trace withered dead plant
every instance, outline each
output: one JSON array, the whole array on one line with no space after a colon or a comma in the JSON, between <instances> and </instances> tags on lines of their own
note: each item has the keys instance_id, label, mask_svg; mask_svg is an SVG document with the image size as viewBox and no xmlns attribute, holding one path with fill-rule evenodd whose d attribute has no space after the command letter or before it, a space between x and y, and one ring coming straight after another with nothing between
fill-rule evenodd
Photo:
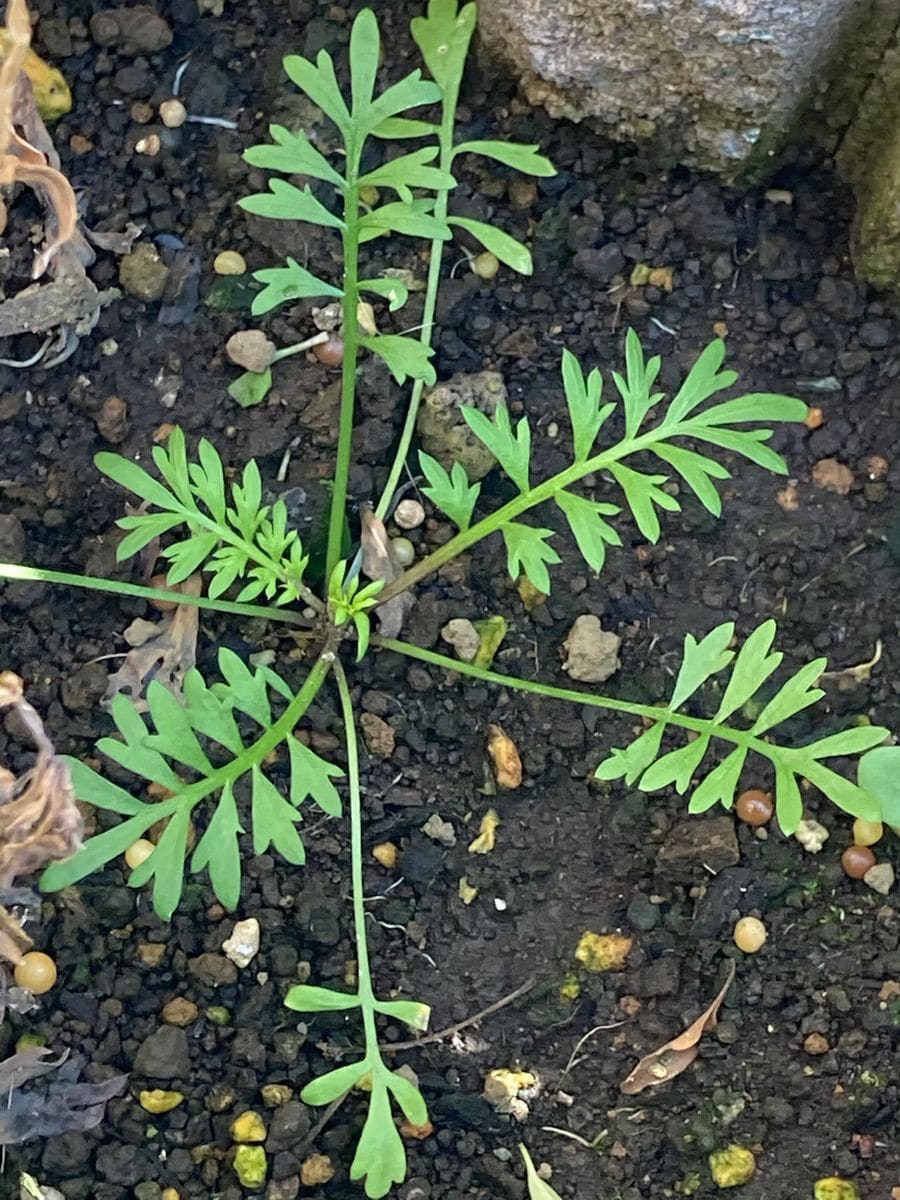
<instances>
[{"instance_id":1,"label":"withered dead plant","mask_svg":"<svg viewBox=\"0 0 900 1200\"><path fill-rule=\"evenodd\" d=\"M6 28L10 45L0 68L0 186L7 187L19 181L39 191L48 200L55 230L48 229L46 244L33 262L32 277L36 279L44 274L55 255L75 235L78 218L76 198L71 185L62 172L49 162L48 153L34 145L29 137L30 114L34 107L31 85L22 69L31 41L31 26L25 0L8 0L6 11ZM7 217L6 204L0 199L0 234L5 230Z\"/></svg>"},{"instance_id":2,"label":"withered dead plant","mask_svg":"<svg viewBox=\"0 0 900 1200\"><path fill-rule=\"evenodd\" d=\"M83 828L82 816L76 804L68 768L47 737L40 716L25 698L22 680L10 670L0 673L0 709L11 708L37 747L37 755L33 767L18 777L4 767L0 767L0 960L17 963L30 942L20 923L3 905L19 899L10 893L14 883L20 877L30 875L51 862L68 858L80 847Z\"/></svg>"}]
</instances>

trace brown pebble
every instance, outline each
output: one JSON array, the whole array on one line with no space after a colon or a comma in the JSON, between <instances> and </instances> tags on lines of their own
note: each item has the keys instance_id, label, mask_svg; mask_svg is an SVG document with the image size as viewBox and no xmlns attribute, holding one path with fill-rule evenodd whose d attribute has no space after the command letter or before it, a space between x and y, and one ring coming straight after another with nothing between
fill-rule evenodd
<instances>
[{"instance_id":1,"label":"brown pebble","mask_svg":"<svg viewBox=\"0 0 900 1200\"><path fill-rule=\"evenodd\" d=\"M157 967L161 963L166 951L166 944L162 943L140 943L137 949L137 956L140 962L144 965L153 968Z\"/></svg>"},{"instance_id":2,"label":"brown pebble","mask_svg":"<svg viewBox=\"0 0 900 1200\"><path fill-rule=\"evenodd\" d=\"M111 395L105 399L95 418L95 423L100 434L109 444L118 444L124 440L128 430L127 419L127 405L124 399L116 395Z\"/></svg>"},{"instance_id":3,"label":"brown pebble","mask_svg":"<svg viewBox=\"0 0 900 1200\"><path fill-rule=\"evenodd\" d=\"M828 1040L821 1033L811 1033L805 1039L803 1045L805 1052L810 1055L815 1056L821 1055L827 1053L830 1048Z\"/></svg>"},{"instance_id":4,"label":"brown pebble","mask_svg":"<svg viewBox=\"0 0 900 1200\"><path fill-rule=\"evenodd\" d=\"M320 343L313 347L313 353L320 363L330 366L338 366L343 362L344 348L343 339L333 334L324 342Z\"/></svg>"},{"instance_id":5,"label":"brown pebble","mask_svg":"<svg viewBox=\"0 0 900 1200\"><path fill-rule=\"evenodd\" d=\"M162 1012L162 1019L167 1024L183 1028L193 1023L199 1015L199 1007L192 1001L183 997L175 997L164 1005Z\"/></svg>"},{"instance_id":6,"label":"brown pebble","mask_svg":"<svg viewBox=\"0 0 900 1200\"><path fill-rule=\"evenodd\" d=\"M746 789L738 798L734 809L739 820L753 827L764 825L772 818L774 807L771 794L758 789Z\"/></svg>"},{"instance_id":7,"label":"brown pebble","mask_svg":"<svg viewBox=\"0 0 900 1200\"><path fill-rule=\"evenodd\" d=\"M853 879L862 879L871 868L876 865L876 856L869 847L853 845L847 848L841 856L841 865L846 875Z\"/></svg>"},{"instance_id":8,"label":"brown pebble","mask_svg":"<svg viewBox=\"0 0 900 1200\"><path fill-rule=\"evenodd\" d=\"M888 472L888 462L882 455L872 455L865 460L866 471L870 480L879 480L884 479Z\"/></svg>"},{"instance_id":9,"label":"brown pebble","mask_svg":"<svg viewBox=\"0 0 900 1200\"><path fill-rule=\"evenodd\" d=\"M93 143L87 138L82 135L74 134L69 138L69 147L75 154L80 156L89 153L93 150Z\"/></svg>"}]
</instances>

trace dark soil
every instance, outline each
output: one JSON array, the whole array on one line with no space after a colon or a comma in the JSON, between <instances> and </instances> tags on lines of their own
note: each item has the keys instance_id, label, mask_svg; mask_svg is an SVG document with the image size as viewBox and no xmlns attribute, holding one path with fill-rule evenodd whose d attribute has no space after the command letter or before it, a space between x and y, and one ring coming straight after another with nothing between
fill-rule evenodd
<instances>
[{"instance_id":1,"label":"dark soil","mask_svg":"<svg viewBox=\"0 0 900 1200\"><path fill-rule=\"evenodd\" d=\"M898 1002L878 999L884 983L900 979L900 920L895 902L843 877L839 863L851 822L810 794L807 806L832 832L817 858L778 833L736 828L738 852L716 875L706 867L707 820L681 830L685 800L593 785L591 768L630 732L626 722L478 685L380 654L353 675L362 707L385 718L397 735L390 759L364 761L370 845L388 838L402 847L402 881L371 906L377 985L431 1002L435 1030L461 1020L534 979L531 992L456 1040L398 1056L419 1073L436 1131L410 1147L410 1178L395 1194L408 1200L494 1200L525 1195L516 1142L552 1165L559 1194L606 1200L716 1193L705 1159L732 1141L755 1148L760 1169L742 1197L805 1200L820 1176L854 1177L864 1200L886 1200L900 1181L896 1143ZM523 209L509 202L507 173L464 170L459 203L535 240L535 276L483 282L459 269L440 302L439 376L490 366L504 372L513 406L532 417L540 472L563 462L550 429L567 430L557 365L564 345L589 364L618 365L628 323L663 360L668 386L725 322L730 361L749 391L797 391L824 411L822 427L776 435L793 473L793 512L778 504L785 482L740 464L727 488L724 520L713 522L688 496L656 547L629 531L597 580L567 548L548 604L525 615L495 540L421 591L406 636L429 647L446 619L505 612L512 625L497 667L560 684L560 646L575 616L592 611L624 638L617 692L654 701L667 695L683 636L733 618L743 633L774 614L791 663L825 652L837 667L869 660L879 638L885 650L868 683L829 695L806 719L818 733L862 715L900 729L900 691L896 679L900 456L897 325L881 298L854 281L847 257L848 200L824 165L800 161L777 180L789 203L643 167L633 153L528 109L492 68L474 63L465 91L464 133L538 141L560 169ZM61 1189L68 1200L157 1200L171 1186L183 1197L241 1197L228 1154L233 1116L258 1107L270 1125L268 1200L297 1196L299 1161L315 1150L333 1157L334 1181L302 1194L333 1200L362 1194L346 1177L362 1106L351 1101L311 1140L317 1114L295 1103L264 1111L259 1088L274 1081L298 1088L359 1036L354 1024L332 1019L301 1027L279 1001L300 970L340 988L351 953L345 826L310 821L306 870L250 858L239 915L260 918L263 950L237 981L213 989L198 975L198 955L218 952L232 925L200 878L168 927L114 867L85 882L76 896L47 897L36 941L57 957L61 979L36 1012L0 1026L0 1052L31 1031L88 1056L87 1078L132 1070L129 1094L110 1103L101 1129L11 1150L0 1192L13 1197L20 1167ZM175 39L162 53L138 58L91 42L89 0L41 0L38 46L57 59L74 87L75 107L53 133L92 226L177 236L200 263L200 298L214 287L214 254L235 248L255 270L300 247L313 270L337 272L336 246L319 232L246 219L234 201L261 184L239 159L270 119L310 119L278 77L284 50L344 52L351 11L306 0L225 5L225 16L198 15L193 0L161 4ZM249 316L187 303L184 324L159 324L159 306L125 295L62 367L0 374L0 556L93 575L114 573L114 524L125 498L99 478L91 456L106 445L94 420L111 394L126 400L128 429L119 451L146 459L156 427L171 421L212 438L230 464L257 456L269 487L318 495L335 437L334 373L296 357L279 366L269 403L242 411L229 398L224 342ZM122 630L144 604L37 585L0 585L0 665L21 673L59 748L83 756L110 726L97 701ZM618 1087L638 1057L676 1034L711 1001L734 956L738 975L698 1061L674 1083L629 1098ZM402 414L397 392L371 376L362 391L355 499L376 496ZM622 929L635 937L625 972L582 976L578 1001L559 999L581 932ZM479 1099L485 1070L515 1065L539 1074L544 1089L522 1126L496 1115ZM200 1015L165 1053L177 1076L167 1083L134 1072L135 1056L174 996L195 1001ZM280 632L203 616L199 665L212 673L216 645L277 648L289 679L302 670ZM521 747L525 787L494 799L482 795L485 725L498 720ZM236 118L237 131L196 124L166 131L152 119L187 54L182 93L191 112ZM338 762L342 754L333 697L325 690L307 722L314 745ZM636 262L673 268L675 289L608 293ZM730 937L737 914L762 914L770 937L757 957L741 957ZM388 70L398 74L413 61L403 13L387 15ZM188 1097L173 1113L152 1118L136 1103L139 1089L175 1086ZM495 853L478 859L466 850L490 802L502 816ZM274 315L265 326L279 343L309 335L308 306ZM849 495L816 487L812 466L835 457L854 473ZM10 213L14 255L22 257L36 211L24 197ZM433 812L454 824L458 845L444 851L419 831ZM416 246L398 241L371 255L375 265L419 266ZM103 252L90 273L100 288L116 283L117 260ZM26 754L9 729L0 735L0 761L21 766ZM377 897L400 877L371 863L366 886ZM677 869L657 857L672 837L685 840L687 857ZM157 157L135 153L135 141L155 131L163 141ZM2 353L24 359L39 343L23 336ZM462 874L480 891L470 908L457 899ZM284 450L298 437L284 485L274 481ZM579 1039L599 1025L565 1079L562 1074ZM895 837L877 847L880 858L898 861ZM207 1018L210 1004L229 1010L227 1027ZM803 1049L809 1034L823 1035L819 1056ZM394 328L415 324L414 305Z\"/></svg>"}]
</instances>

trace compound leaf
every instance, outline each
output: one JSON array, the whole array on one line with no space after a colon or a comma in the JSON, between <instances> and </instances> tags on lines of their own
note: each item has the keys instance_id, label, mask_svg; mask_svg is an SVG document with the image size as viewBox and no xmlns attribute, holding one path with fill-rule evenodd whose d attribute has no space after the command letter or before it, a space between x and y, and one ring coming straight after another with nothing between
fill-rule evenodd
<instances>
[{"instance_id":1,"label":"compound leaf","mask_svg":"<svg viewBox=\"0 0 900 1200\"><path fill-rule=\"evenodd\" d=\"M531 451L531 431L527 420L524 416L518 421L514 433L511 426L508 410L505 404L498 404L491 420L479 410L468 406L461 406L459 411L474 434L491 452L522 493L529 491L529 471Z\"/></svg>"},{"instance_id":2,"label":"compound leaf","mask_svg":"<svg viewBox=\"0 0 900 1200\"><path fill-rule=\"evenodd\" d=\"M375 1071L373 1075L368 1112L350 1170L350 1179L354 1181L365 1180L366 1195L376 1200L387 1195L393 1186L402 1182L406 1174L406 1156L403 1144L392 1117L389 1094L383 1072Z\"/></svg>"},{"instance_id":3,"label":"compound leaf","mask_svg":"<svg viewBox=\"0 0 900 1200\"><path fill-rule=\"evenodd\" d=\"M881 813L880 819L892 827L900 826L900 746L881 746L863 755L859 763L857 774L858 785L877 801L880 807Z\"/></svg>"},{"instance_id":4,"label":"compound leaf","mask_svg":"<svg viewBox=\"0 0 900 1200\"><path fill-rule=\"evenodd\" d=\"M269 192L255 194L238 200L239 206L249 213L273 219L302 221L343 231L345 227L343 220L326 208L313 194L308 184L300 188L282 179L272 178L269 182Z\"/></svg>"},{"instance_id":5,"label":"compound leaf","mask_svg":"<svg viewBox=\"0 0 900 1200\"><path fill-rule=\"evenodd\" d=\"M427 15L413 18L410 25L413 38L430 73L445 94L456 95L461 80L470 42L477 22L477 4L467 3L457 12L457 0L429 0Z\"/></svg>"},{"instance_id":6,"label":"compound leaf","mask_svg":"<svg viewBox=\"0 0 900 1200\"><path fill-rule=\"evenodd\" d=\"M516 522L508 522L501 527L506 545L508 574L515 581L523 573L536 589L546 595L552 590L546 564L556 564L560 562L559 555L546 541L555 534L551 529L537 528Z\"/></svg>"},{"instance_id":7,"label":"compound leaf","mask_svg":"<svg viewBox=\"0 0 900 1200\"><path fill-rule=\"evenodd\" d=\"M647 541L654 543L659 539L661 528L657 508L672 512L680 511L680 505L677 499L661 489L661 485L667 481L665 476L648 474L634 470L621 463L615 463L610 466L611 472L623 490L627 502L638 528Z\"/></svg>"},{"instance_id":8,"label":"compound leaf","mask_svg":"<svg viewBox=\"0 0 900 1200\"><path fill-rule=\"evenodd\" d=\"M557 505L564 513L579 550L588 566L598 574L604 566L607 545L621 546L621 538L617 531L601 517L616 515L621 511L617 506L593 501L563 490L554 498Z\"/></svg>"},{"instance_id":9,"label":"compound leaf","mask_svg":"<svg viewBox=\"0 0 900 1200\"><path fill-rule=\"evenodd\" d=\"M678 472L697 497L703 506L715 517L721 516L722 506L721 499L712 480L730 478L730 473L725 467L706 456L685 448L666 444L659 444L654 447L654 453Z\"/></svg>"},{"instance_id":10,"label":"compound leaf","mask_svg":"<svg viewBox=\"0 0 900 1200\"><path fill-rule=\"evenodd\" d=\"M757 627L745 640L733 664L729 681L719 708L713 720L721 722L744 705L748 699L755 695L780 664L784 655L779 651L769 654L776 634L776 624L774 620L768 620Z\"/></svg>"},{"instance_id":11,"label":"compound leaf","mask_svg":"<svg viewBox=\"0 0 900 1200\"><path fill-rule=\"evenodd\" d=\"M745 747L736 747L726 758L708 773L692 794L689 802L688 811L693 814L702 813L719 803L726 809L731 809L748 751Z\"/></svg>"},{"instance_id":12,"label":"compound leaf","mask_svg":"<svg viewBox=\"0 0 900 1200\"><path fill-rule=\"evenodd\" d=\"M435 506L447 516L463 531L469 527L474 507L480 492L480 483L469 484L468 477L464 468L457 460L453 463L450 473L433 457L420 450L419 455L420 467L428 482L422 489L423 494L430 499Z\"/></svg>"},{"instance_id":13,"label":"compound leaf","mask_svg":"<svg viewBox=\"0 0 900 1200\"><path fill-rule=\"evenodd\" d=\"M528 248L504 231L481 221L451 215L448 219L448 224L465 230L500 261L519 274L530 276L533 272L533 263L531 254Z\"/></svg>"},{"instance_id":14,"label":"compound leaf","mask_svg":"<svg viewBox=\"0 0 900 1200\"><path fill-rule=\"evenodd\" d=\"M682 664L678 674L670 703L671 709L676 710L712 676L730 664L734 658L734 653L728 647L734 635L734 622L727 622L718 626L698 642L689 632L684 641Z\"/></svg>"},{"instance_id":15,"label":"compound leaf","mask_svg":"<svg viewBox=\"0 0 900 1200\"><path fill-rule=\"evenodd\" d=\"M286 266L264 269L254 272L254 278L266 286L254 297L251 306L251 313L257 316L266 314L279 305L302 298L321 297L341 298L342 294L341 290L315 276L289 256L286 260Z\"/></svg>"},{"instance_id":16,"label":"compound leaf","mask_svg":"<svg viewBox=\"0 0 900 1200\"><path fill-rule=\"evenodd\" d=\"M454 156L466 153L471 153L490 158L523 173L538 177L548 177L556 175L556 171L549 159L539 153L539 146L505 142L493 140L476 140L459 144L453 149Z\"/></svg>"},{"instance_id":17,"label":"compound leaf","mask_svg":"<svg viewBox=\"0 0 900 1200\"><path fill-rule=\"evenodd\" d=\"M241 856L237 836L245 831L240 822L230 781L223 788L220 798L207 827L197 844L191 860L191 869L194 874L207 869L215 895L224 908L232 912L240 902L241 880Z\"/></svg>"},{"instance_id":18,"label":"compound leaf","mask_svg":"<svg viewBox=\"0 0 900 1200\"><path fill-rule=\"evenodd\" d=\"M415 338L392 334L359 338L360 345L369 349L383 360L398 383L402 384L406 378L420 379L430 386L436 382L436 372L430 360L434 353L434 349Z\"/></svg>"},{"instance_id":19,"label":"compound leaf","mask_svg":"<svg viewBox=\"0 0 900 1200\"><path fill-rule=\"evenodd\" d=\"M562 360L562 376L567 404L573 431L575 462L583 462L588 458L600 429L615 407L611 402L601 408L602 380L599 370L593 368L586 380L578 358L565 348Z\"/></svg>"},{"instance_id":20,"label":"compound leaf","mask_svg":"<svg viewBox=\"0 0 900 1200\"><path fill-rule=\"evenodd\" d=\"M304 865L306 856L304 847L296 826L301 819L299 814L261 771L258 765L254 765L251 772L252 780L251 806L252 816L252 835L254 854L264 854L271 844L286 861L296 865Z\"/></svg>"},{"instance_id":21,"label":"compound leaf","mask_svg":"<svg viewBox=\"0 0 900 1200\"><path fill-rule=\"evenodd\" d=\"M295 985L289 989L284 1000L285 1006L295 1011L304 1012L327 1012L351 1010L360 1007L361 1001L357 993L347 993L312 985Z\"/></svg>"},{"instance_id":22,"label":"compound leaf","mask_svg":"<svg viewBox=\"0 0 900 1200\"><path fill-rule=\"evenodd\" d=\"M350 125L350 114L337 82L333 63L326 51L320 50L315 64L300 56L290 55L283 59L284 70L293 83L309 97L334 123L346 138Z\"/></svg>"},{"instance_id":23,"label":"compound leaf","mask_svg":"<svg viewBox=\"0 0 900 1200\"><path fill-rule=\"evenodd\" d=\"M262 144L248 148L243 154L244 160L250 165L261 168L281 171L288 174L306 175L332 184L338 188L344 188L344 179L312 144L305 133L291 131L278 124L268 127L274 144Z\"/></svg>"},{"instance_id":24,"label":"compound leaf","mask_svg":"<svg viewBox=\"0 0 900 1200\"><path fill-rule=\"evenodd\" d=\"M711 735L707 733L699 736L682 747L666 754L651 765L640 779L639 787L644 791L654 791L673 783L679 795L683 795L689 786L693 777L708 749Z\"/></svg>"}]
</instances>

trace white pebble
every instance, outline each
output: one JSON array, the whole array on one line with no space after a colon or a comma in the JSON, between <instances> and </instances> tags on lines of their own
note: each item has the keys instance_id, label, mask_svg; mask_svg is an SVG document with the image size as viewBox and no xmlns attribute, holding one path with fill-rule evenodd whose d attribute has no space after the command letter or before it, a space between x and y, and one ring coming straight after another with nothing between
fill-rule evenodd
<instances>
[{"instance_id":1,"label":"white pebble","mask_svg":"<svg viewBox=\"0 0 900 1200\"><path fill-rule=\"evenodd\" d=\"M829 836L829 831L820 823L813 819L807 819L800 822L794 834L795 838L807 852L814 854L819 853Z\"/></svg>"},{"instance_id":2,"label":"white pebble","mask_svg":"<svg viewBox=\"0 0 900 1200\"><path fill-rule=\"evenodd\" d=\"M425 519L425 510L419 501L412 499L399 501L393 515L394 522L399 528L405 530L412 530L422 525Z\"/></svg>"},{"instance_id":3,"label":"white pebble","mask_svg":"<svg viewBox=\"0 0 900 1200\"><path fill-rule=\"evenodd\" d=\"M159 116L164 126L173 129L182 126L187 118L187 111L183 103L177 99L170 99L163 102L159 108Z\"/></svg>"},{"instance_id":4,"label":"white pebble","mask_svg":"<svg viewBox=\"0 0 900 1200\"><path fill-rule=\"evenodd\" d=\"M232 933L222 944L222 948L227 958L241 969L246 968L259 951L260 941L260 926L257 918L249 918L235 923Z\"/></svg>"}]
</instances>

